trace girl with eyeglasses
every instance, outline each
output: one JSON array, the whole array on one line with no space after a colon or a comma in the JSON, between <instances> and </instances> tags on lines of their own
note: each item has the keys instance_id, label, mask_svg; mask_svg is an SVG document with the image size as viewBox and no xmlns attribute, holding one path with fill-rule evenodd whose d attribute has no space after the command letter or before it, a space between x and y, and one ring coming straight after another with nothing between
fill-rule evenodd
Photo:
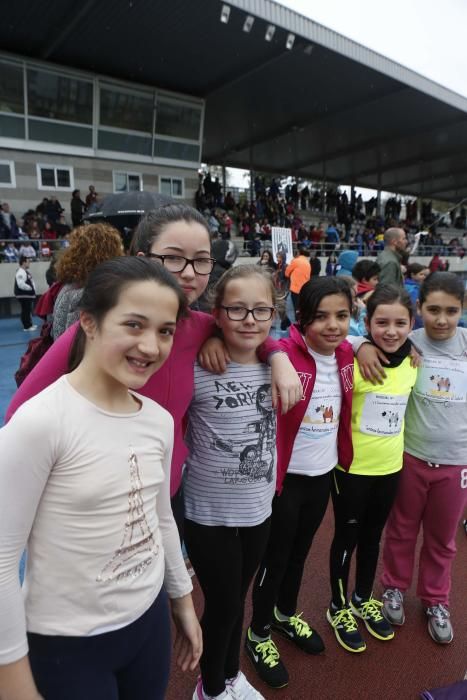
<instances>
[{"instance_id":1,"label":"girl with eyeglasses","mask_svg":"<svg viewBox=\"0 0 467 700\"><path fill-rule=\"evenodd\" d=\"M133 254L149 257L163 266L175 276L184 292L189 304L194 304L206 288L214 262L211 256L211 243L208 225L204 217L196 210L184 204L171 204L150 212L142 218L136 230L132 246ZM182 468L188 451L183 440L183 420L193 395L193 369L196 358L206 340L212 336L216 328L215 320L211 315L191 310L185 318L181 320L175 335L172 352L160 372L152 376L139 392L143 395L156 401L170 412L175 422L174 447L171 468L171 487L172 507L180 532L183 524L183 499L181 487ZM54 344L22 384L16 393L7 411L7 420L20 405L43 389L67 371L68 356L78 327L75 323ZM284 353L279 352L278 342L267 338L261 348L261 359L270 361L272 371L273 399L276 403L279 393L282 410L286 411L301 398L301 387L295 371ZM208 354L208 362L213 371L224 371L226 363L225 351L221 348Z\"/></svg>"},{"instance_id":2,"label":"girl with eyeglasses","mask_svg":"<svg viewBox=\"0 0 467 700\"><path fill-rule=\"evenodd\" d=\"M213 291L213 314L231 360L225 374L218 376L204 370L199 364L195 364L195 391L188 414L187 444L189 449L184 484L185 506L185 541L190 559L204 594L205 604L202 622L204 653L200 661L201 673L192 700L237 698L259 700L264 697L251 686L239 668L239 661L245 597L252 579L263 555L268 537L272 500L276 483L275 456L275 413L272 403L270 367L257 361L257 349L268 337L275 311L275 287L270 273L250 264L231 268L221 277Z\"/></svg>"}]
</instances>

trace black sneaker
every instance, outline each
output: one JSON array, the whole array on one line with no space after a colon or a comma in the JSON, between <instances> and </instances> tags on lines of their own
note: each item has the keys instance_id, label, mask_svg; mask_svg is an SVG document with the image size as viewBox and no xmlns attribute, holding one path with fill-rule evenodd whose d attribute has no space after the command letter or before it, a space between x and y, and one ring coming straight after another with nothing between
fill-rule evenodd
<instances>
[{"instance_id":1,"label":"black sneaker","mask_svg":"<svg viewBox=\"0 0 467 700\"><path fill-rule=\"evenodd\" d=\"M350 609L346 607L341 609L335 610L329 608L326 614L327 619L333 628L337 640L342 647L348 651L355 653L363 652L367 647L359 632L357 623Z\"/></svg>"},{"instance_id":2,"label":"black sneaker","mask_svg":"<svg viewBox=\"0 0 467 700\"><path fill-rule=\"evenodd\" d=\"M383 641L388 641L394 638L394 631L391 626L382 613L383 603L371 597L367 600L357 602L354 594L351 599L350 604L351 609L354 615L362 619L368 631L376 638Z\"/></svg>"},{"instance_id":3,"label":"black sneaker","mask_svg":"<svg viewBox=\"0 0 467 700\"><path fill-rule=\"evenodd\" d=\"M287 686L289 679L288 672L280 658L279 652L275 644L271 638L258 642L251 638L251 630L248 628L245 641L245 646L247 654L260 678L272 688L281 688Z\"/></svg>"},{"instance_id":4,"label":"black sneaker","mask_svg":"<svg viewBox=\"0 0 467 700\"><path fill-rule=\"evenodd\" d=\"M297 647L309 654L318 654L324 651L324 644L318 633L310 627L306 621L302 619L302 613L291 616L285 621L279 620L276 616L276 612L274 609L273 618L271 624L272 629L276 631L287 639L295 643Z\"/></svg>"}]
</instances>

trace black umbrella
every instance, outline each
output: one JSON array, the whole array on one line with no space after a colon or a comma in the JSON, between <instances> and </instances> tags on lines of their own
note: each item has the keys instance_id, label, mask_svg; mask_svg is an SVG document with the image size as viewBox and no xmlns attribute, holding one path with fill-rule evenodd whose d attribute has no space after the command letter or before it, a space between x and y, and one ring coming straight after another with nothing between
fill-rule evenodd
<instances>
[{"instance_id":1,"label":"black umbrella","mask_svg":"<svg viewBox=\"0 0 467 700\"><path fill-rule=\"evenodd\" d=\"M162 206L175 203L174 199L166 195L151 192L137 191L121 193L107 195L99 205L97 211L89 214L85 218L89 220L97 218L109 218L119 216L136 216L140 217L149 211L159 208Z\"/></svg>"},{"instance_id":2,"label":"black umbrella","mask_svg":"<svg viewBox=\"0 0 467 700\"><path fill-rule=\"evenodd\" d=\"M121 232L123 239L125 249L129 249L133 231L142 216L148 212L159 208L165 205L175 203L175 200L168 196L152 192L134 191L135 192L120 193L107 195L97 207L95 211L85 214L84 220L91 223L101 221L106 221L111 224Z\"/></svg>"}]
</instances>

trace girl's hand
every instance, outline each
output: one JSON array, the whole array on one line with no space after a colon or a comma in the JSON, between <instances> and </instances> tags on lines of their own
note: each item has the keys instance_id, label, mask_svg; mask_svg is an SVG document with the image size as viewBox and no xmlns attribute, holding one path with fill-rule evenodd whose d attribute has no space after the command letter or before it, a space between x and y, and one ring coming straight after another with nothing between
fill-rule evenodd
<instances>
[{"instance_id":1,"label":"girl's hand","mask_svg":"<svg viewBox=\"0 0 467 700\"><path fill-rule=\"evenodd\" d=\"M412 343L412 345L410 353L411 361L411 365L413 368L417 368L421 366L423 361L423 357L416 349Z\"/></svg>"},{"instance_id":2,"label":"girl's hand","mask_svg":"<svg viewBox=\"0 0 467 700\"><path fill-rule=\"evenodd\" d=\"M211 337L204 343L198 354L198 361L202 368L212 373L221 374L225 372L227 365L230 361L230 357L227 352L225 345L222 339L214 337Z\"/></svg>"},{"instance_id":3,"label":"girl's hand","mask_svg":"<svg viewBox=\"0 0 467 700\"><path fill-rule=\"evenodd\" d=\"M286 413L296 405L303 397L303 388L297 373L285 352L276 352L270 357L269 362L271 370L272 404L276 409L280 398L282 415Z\"/></svg>"},{"instance_id":4,"label":"girl's hand","mask_svg":"<svg viewBox=\"0 0 467 700\"><path fill-rule=\"evenodd\" d=\"M28 658L29 657L25 656L17 661L0 666L0 700L45 700L39 693L35 685Z\"/></svg>"},{"instance_id":5,"label":"girl's hand","mask_svg":"<svg viewBox=\"0 0 467 700\"><path fill-rule=\"evenodd\" d=\"M386 377L387 376L381 363L389 364L389 361L383 351L368 342L364 342L359 349L356 355L357 360L362 377L374 385L378 384L383 384Z\"/></svg>"},{"instance_id":6,"label":"girl's hand","mask_svg":"<svg viewBox=\"0 0 467 700\"><path fill-rule=\"evenodd\" d=\"M176 636L174 648L178 666L184 671L188 670L193 671L197 666L203 650L202 633L193 604L191 594L170 601L171 605L172 616L176 627Z\"/></svg>"}]
</instances>

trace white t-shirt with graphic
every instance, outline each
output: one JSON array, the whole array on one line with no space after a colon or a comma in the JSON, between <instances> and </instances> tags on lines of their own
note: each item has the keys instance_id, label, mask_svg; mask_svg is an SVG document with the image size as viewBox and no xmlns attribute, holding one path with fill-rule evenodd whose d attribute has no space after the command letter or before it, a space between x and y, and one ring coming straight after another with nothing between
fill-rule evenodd
<instances>
[{"instance_id":1,"label":"white t-shirt with graphic","mask_svg":"<svg viewBox=\"0 0 467 700\"><path fill-rule=\"evenodd\" d=\"M309 353L315 360L317 374L312 395L300 427L296 436L288 469L288 473L299 474L313 476L324 474L334 468L338 460L337 453L337 437L342 399L342 394L337 361L335 355L329 356L319 354L308 348Z\"/></svg>"}]
</instances>

